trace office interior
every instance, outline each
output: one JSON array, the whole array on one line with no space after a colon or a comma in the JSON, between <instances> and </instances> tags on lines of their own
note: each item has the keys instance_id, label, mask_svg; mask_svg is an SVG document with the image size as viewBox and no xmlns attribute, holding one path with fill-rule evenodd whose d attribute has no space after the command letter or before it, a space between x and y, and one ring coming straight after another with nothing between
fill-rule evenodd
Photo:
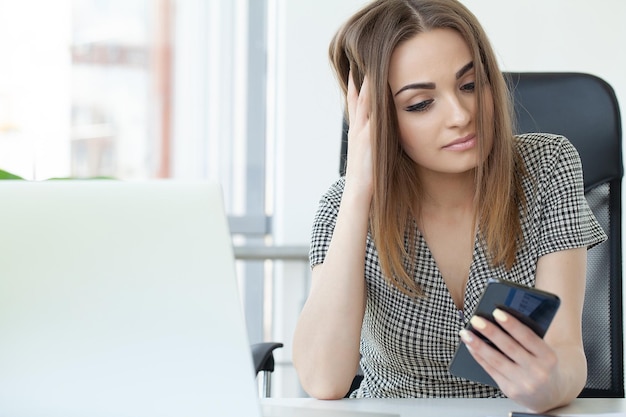
<instances>
[{"instance_id":1,"label":"office interior","mask_svg":"<svg viewBox=\"0 0 626 417\"><path fill-rule=\"evenodd\" d=\"M309 286L308 245L311 222L321 195L338 177L343 109L340 94L327 58L328 44L338 26L367 0L32 0L26 1L0 0L0 168L28 180L103 177L130 180L171 179L181 180L216 179L222 183L237 260L237 272L250 342L279 341L285 346L277 351L272 395L276 397L304 397L291 363L291 335ZM582 72L597 75L613 86L622 109L622 125L626 127L626 25L626 1L598 0L591 6L587 0L461 0L482 22L505 71Z\"/></svg>"}]
</instances>

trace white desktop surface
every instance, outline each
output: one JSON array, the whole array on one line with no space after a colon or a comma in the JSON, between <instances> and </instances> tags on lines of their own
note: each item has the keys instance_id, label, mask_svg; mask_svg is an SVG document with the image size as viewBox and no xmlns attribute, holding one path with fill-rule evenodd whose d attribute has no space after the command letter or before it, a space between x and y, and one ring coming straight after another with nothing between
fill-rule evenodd
<instances>
[{"instance_id":1,"label":"white desktop surface","mask_svg":"<svg viewBox=\"0 0 626 417\"><path fill-rule=\"evenodd\" d=\"M269 398L261 401L265 417L321 417L325 416L350 417L355 416L370 417L383 416L418 417L508 417L510 411L526 411L510 399L450 399L446 398L424 399L346 399L334 401L325 401L308 398L291 398L287 399ZM613 413L620 413L626 417L626 399L577 399L569 406L549 411L553 415L609 415Z\"/></svg>"}]
</instances>

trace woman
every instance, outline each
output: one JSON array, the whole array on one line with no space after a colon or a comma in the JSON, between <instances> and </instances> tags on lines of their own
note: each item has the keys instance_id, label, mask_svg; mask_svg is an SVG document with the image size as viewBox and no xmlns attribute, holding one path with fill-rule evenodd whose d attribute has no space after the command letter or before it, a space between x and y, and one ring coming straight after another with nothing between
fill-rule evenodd
<instances>
[{"instance_id":1,"label":"woman","mask_svg":"<svg viewBox=\"0 0 626 417\"><path fill-rule=\"evenodd\" d=\"M583 193L582 172L577 152L564 137L544 134L513 136L510 100L506 85L484 31L471 12L455 0L377 0L365 6L340 29L330 45L330 57L346 99L350 127L346 175L331 186L322 199L314 221L310 257L313 270L312 286L294 335L293 360L305 391L319 399L343 398L360 364L365 378L352 397L508 397L533 410L544 411L571 402L585 385L586 370L581 331L587 249L607 238L589 210ZM503 328L474 317L471 324L501 349L501 353L464 329L486 283L492 276L553 292L561 298L561 306L544 340L507 313L496 310L494 318ZM452 376L447 368L460 339L498 385L498 389Z\"/></svg>"}]
</instances>

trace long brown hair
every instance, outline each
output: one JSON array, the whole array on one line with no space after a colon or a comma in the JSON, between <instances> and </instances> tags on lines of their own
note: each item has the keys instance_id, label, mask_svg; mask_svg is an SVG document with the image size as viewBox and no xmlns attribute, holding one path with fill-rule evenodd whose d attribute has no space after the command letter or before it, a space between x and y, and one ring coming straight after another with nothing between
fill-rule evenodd
<instances>
[{"instance_id":1,"label":"long brown hair","mask_svg":"<svg viewBox=\"0 0 626 417\"><path fill-rule=\"evenodd\" d=\"M524 172L513 142L512 109L509 91L487 37L475 16L457 0L376 0L367 5L348 20L334 36L329 49L330 58L345 96L347 92L348 77L351 69L356 86L359 91L366 74L369 80L371 103L370 120L374 170L373 198L370 213L370 230L377 248L382 269L386 277L402 291L409 295L423 295L423 291L413 278L416 234L415 220L419 215L420 208L414 205L415 197L420 195L421 189L413 162L400 146L396 111L388 82L389 64L392 53L399 44L421 33L437 28L453 29L463 37L472 54L476 76L477 121L476 128L479 137L494 137L491 150L479 140L479 150L482 157L476 172L475 200L478 229L487 246L491 264L512 268L521 238L520 211L525 204L519 172ZM490 88L493 102L493 112L485 111L488 103L480 86Z\"/></svg>"}]
</instances>

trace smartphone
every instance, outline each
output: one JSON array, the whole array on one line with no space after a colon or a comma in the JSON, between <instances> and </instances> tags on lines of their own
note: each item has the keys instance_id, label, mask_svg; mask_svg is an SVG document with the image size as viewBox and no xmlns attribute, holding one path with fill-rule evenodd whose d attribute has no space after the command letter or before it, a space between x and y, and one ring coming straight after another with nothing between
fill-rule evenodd
<instances>
[{"instance_id":1,"label":"smartphone","mask_svg":"<svg viewBox=\"0 0 626 417\"><path fill-rule=\"evenodd\" d=\"M498 308L512 315L531 329L539 336L543 338L550 324L560 305L559 297L548 292L507 281L490 278L473 314L480 316L489 321L498 325L492 315L493 309ZM450 373L456 376L497 387L496 383L489 375L473 358L467 349L466 345L461 341L449 366ZM492 343L478 332L474 332L469 322L466 328L488 343L495 347Z\"/></svg>"}]
</instances>

